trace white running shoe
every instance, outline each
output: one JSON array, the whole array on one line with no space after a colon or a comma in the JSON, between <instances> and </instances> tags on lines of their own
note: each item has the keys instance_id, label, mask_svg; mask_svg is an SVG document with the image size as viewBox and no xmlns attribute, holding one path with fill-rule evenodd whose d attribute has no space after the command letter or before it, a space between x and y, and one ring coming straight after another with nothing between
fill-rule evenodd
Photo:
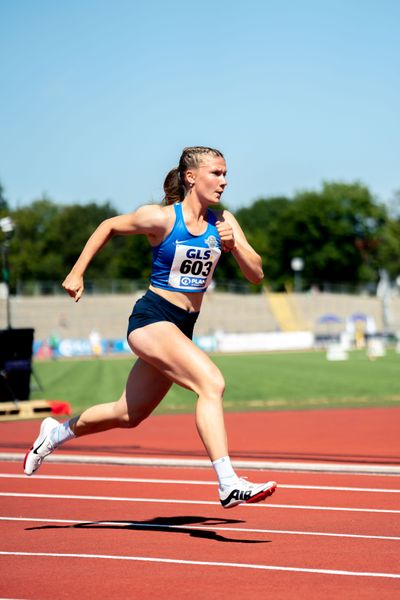
<instances>
[{"instance_id":1,"label":"white running shoe","mask_svg":"<svg viewBox=\"0 0 400 600\"><path fill-rule=\"evenodd\" d=\"M50 454L55 449L48 435L50 431L59 425L58 421L52 417L48 417L43 420L41 424L39 435L33 444L32 448L26 453L24 461L24 471L26 475L32 475L39 468L42 463L44 458Z\"/></svg>"},{"instance_id":2,"label":"white running shoe","mask_svg":"<svg viewBox=\"0 0 400 600\"><path fill-rule=\"evenodd\" d=\"M219 489L220 500L223 507L227 509L242 503L256 503L261 501L273 494L277 486L276 482L272 481L262 484L254 484L242 478L240 478L236 483L229 487L224 488L223 490Z\"/></svg>"}]
</instances>

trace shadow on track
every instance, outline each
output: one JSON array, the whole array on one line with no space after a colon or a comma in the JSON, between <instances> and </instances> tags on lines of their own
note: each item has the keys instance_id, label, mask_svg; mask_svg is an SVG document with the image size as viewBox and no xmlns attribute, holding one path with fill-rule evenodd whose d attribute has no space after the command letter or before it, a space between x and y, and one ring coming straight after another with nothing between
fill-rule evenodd
<instances>
[{"instance_id":1,"label":"shadow on track","mask_svg":"<svg viewBox=\"0 0 400 600\"><path fill-rule=\"evenodd\" d=\"M253 544L262 543L270 543L270 540L256 540L231 538L212 531L213 527L233 524L244 523L244 521L232 519L219 519L200 516L180 516L176 517L156 517L153 519L142 521L104 521L84 522L68 525L46 525L42 526L25 528L25 531L55 529L103 529L143 531L152 531L185 534L195 538L208 539L215 541L221 542ZM190 525L193 526L198 523L198 527L191 528ZM208 529L199 526L204 524Z\"/></svg>"}]
</instances>

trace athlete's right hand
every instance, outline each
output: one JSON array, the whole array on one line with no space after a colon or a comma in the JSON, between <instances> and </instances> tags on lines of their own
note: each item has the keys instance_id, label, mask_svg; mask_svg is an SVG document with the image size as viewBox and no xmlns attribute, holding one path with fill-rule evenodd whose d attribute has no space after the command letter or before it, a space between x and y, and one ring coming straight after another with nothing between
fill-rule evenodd
<instances>
[{"instance_id":1,"label":"athlete's right hand","mask_svg":"<svg viewBox=\"0 0 400 600\"><path fill-rule=\"evenodd\" d=\"M63 282L62 286L67 293L77 302L78 302L84 291L84 286L83 277L74 273L71 271L67 276Z\"/></svg>"}]
</instances>

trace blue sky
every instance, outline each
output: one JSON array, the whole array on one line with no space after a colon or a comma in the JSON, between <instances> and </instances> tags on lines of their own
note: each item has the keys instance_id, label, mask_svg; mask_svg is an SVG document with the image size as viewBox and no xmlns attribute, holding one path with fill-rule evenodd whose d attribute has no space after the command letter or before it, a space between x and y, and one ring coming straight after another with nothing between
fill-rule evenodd
<instances>
[{"instance_id":1,"label":"blue sky","mask_svg":"<svg viewBox=\"0 0 400 600\"><path fill-rule=\"evenodd\" d=\"M184 145L209 145L221 149L227 158L229 183L223 202L232 209L251 204L256 198L282 194L289 196L301 189L318 189L323 180L363 181L380 200L387 201L400 186L400 83L400 3L396 0L247 0L205 0L201 2L112 0L0 0L0 180L12 207L27 204L44 193L59 203L66 203L110 200L119 212L129 212L142 204L161 200L164 175L177 163Z\"/></svg>"}]
</instances>

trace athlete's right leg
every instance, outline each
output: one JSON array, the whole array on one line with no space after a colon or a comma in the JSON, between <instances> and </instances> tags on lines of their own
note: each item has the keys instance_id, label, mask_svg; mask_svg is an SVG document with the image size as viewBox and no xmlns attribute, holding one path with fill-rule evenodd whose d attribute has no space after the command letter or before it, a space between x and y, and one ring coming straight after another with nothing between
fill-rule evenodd
<instances>
[{"instance_id":1,"label":"athlete's right leg","mask_svg":"<svg viewBox=\"0 0 400 600\"><path fill-rule=\"evenodd\" d=\"M118 401L93 406L87 409L79 416L71 419L65 423L59 424L54 418L47 418L42 422L39 434L32 447L25 456L24 465L24 470L27 475L31 475L39 468L44 458L60 445L71 438L108 430L114 428L120 428L135 427L153 411L168 391L172 384L171 380L158 371L155 367L139 358L135 363L129 375L125 389Z\"/></svg>"},{"instance_id":2,"label":"athlete's right leg","mask_svg":"<svg viewBox=\"0 0 400 600\"><path fill-rule=\"evenodd\" d=\"M135 353L151 364L169 379L180 385L193 391L197 395L196 414L196 423L199 434L217 475L220 484L219 493L221 503L224 508L230 508L244 502L249 503L262 501L275 491L276 484L273 480L262 484L255 484L239 478L233 470L229 456L223 411L224 378L217 367L205 353L201 350L174 325L168 322L157 322L132 331L128 338L128 342Z\"/></svg>"},{"instance_id":3,"label":"athlete's right leg","mask_svg":"<svg viewBox=\"0 0 400 600\"><path fill-rule=\"evenodd\" d=\"M150 324L144 327L136 329L129 334L128 341L134 353L153 365L161 373L170 380L181 386L191 390L197 395L196 414L196 424L199 434L211 461L227 456L228 450L223 411L223 395L225 384L222 374L210 358L172 323L164 321Z\"/></svg>"}]
</instances>

